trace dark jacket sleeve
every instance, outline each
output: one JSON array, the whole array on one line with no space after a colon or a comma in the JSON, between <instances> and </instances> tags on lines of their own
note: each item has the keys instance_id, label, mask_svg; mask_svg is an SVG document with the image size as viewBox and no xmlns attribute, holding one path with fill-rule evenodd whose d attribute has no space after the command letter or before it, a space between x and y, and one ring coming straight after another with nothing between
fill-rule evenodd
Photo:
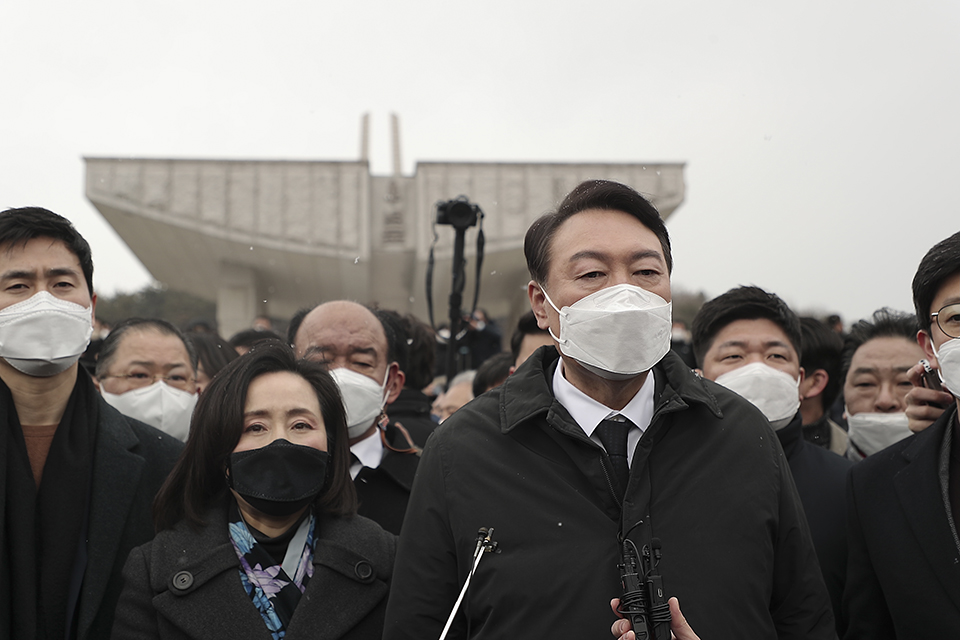
<instances>
[{"instance_id":1,"label":"dark jacket sleeve","mask_svg":"<svg viewBox=\"0 0 960 640\"><path fill-rule=\"evenodd\" d=\"M848 476L847 489L847 532L848 558L846 587L843 598L843 612L848 625L844 636L844 640L894 640L896 636L893 621L868 551L858 512L855 482L855 474L852 470Z\"/></svg>"},{"instance_id":2,"label":"dark jacket sleeve","mask_svg":"<svg viewBox=\"0 0 960 640\"><path fill-rule=\"evenodd\" d=\"M460 590L457 555L448 515L442 447L436 434L425 449L419 465L400 539L386 614L384 640L438 638Z\"/></svg>"},{"instance_id":3,"label":"dark jacket sleeve","mask_svg":"<svg viewBox=\"0 0 960 640\"><path fill-rule=\"evenodd\" d=\"M780 450L780 504L775 563L770 608L776 626L779 639L836 638L836 629L828 595L819 566L804 512L785 456Z\"/></svg>"},{"instance_id":4,"label":"dark jacket sleeve","mask_svg":"<svg viewBox=\"0 0 960 640\"><path fill-rule=\"evenodd\" d=\"M117 606L111 638L127 640L159 640L159 632L156 619L156 613L152 604L153 593L150 586L150 572L147 558L149 554L150 543L132 550L123 570L124 586Z\"/></svg>"}]
</instances>

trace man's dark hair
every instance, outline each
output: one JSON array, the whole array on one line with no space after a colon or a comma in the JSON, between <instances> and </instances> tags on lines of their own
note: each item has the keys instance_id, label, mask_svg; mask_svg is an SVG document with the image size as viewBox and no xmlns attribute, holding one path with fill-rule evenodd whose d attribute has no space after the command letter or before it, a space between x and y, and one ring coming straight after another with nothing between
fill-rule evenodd
<instances>
[{"instance_id":1,"label":"man's dark hair","mask_svg":"<svg viewBox=\"0 0 960 640\"><path fill-rule=\"evenodd\" d=\"M87 242L67 219L46 209L38 207L10 208L0 213L0 250L5 250L24 245L31 240L38 238L49 238L62 242L77 258L88 287L89 294L93 297L93 266L91 250Z\"/></svg>"},{"instance_id":2,"label":"man's dark hair","mask_svg":"<svg viewBox=\"0 0 960 640\"><path fill-rule=\"evenodd\" d=\"M512 335L510 343L511 352L515 361L519 355L523 340L526 335L531 335L548 334L547 329L542 329L538 326L536 317L532 310L521 315L517 323L517 326Z\"/></svg>"},{"instance_id":3,"label":"man's dark hair","mask_svg":"<svg viewBox=\"0 0 960 640\"><path fill-rule=\"evenodd\" d=\"M251 329L242 330L234 334L229 340L229 344L236 349L243 348L249 348L261 342L272 340L277 340L282 341L283 337L273 331L265 330Z\"/></svg>"},{"instance_id":4,"label":"man's dark hair","mask_svg":"<svg viewBox=\"0 0 960 640\"><path fill-rule=\"evenodd\" d=\"M890 309L885 307L874 312L870 319L861 319L852 326L844 341L841 379L845 380L854 354L865 343L873 339L881 337L902 337L915 344L918 331L918 324L917 319L914 315Z\"/></svg>"},{"instance_id":5,"label":"man's dark hair","mask_svg":"<svg viewBox=\"0 0 960 640\"><path fill-rule=\"evenodd\" d=\"M628 186L608 180L592 180L581 183L563 200L557 210L546 214L537 219L527 231L524 242L524 252L531 278L542 285L546 282L549 269L551 242L557 230L568 219L578 213L592 209L620 211L634 217L655 234L660 241L668 272L672 272L672 257L668 232L656 208L643 196Z\"/></svg>"},{"instance_id":6,"label":"man's dark hair","mask_svg":"<svg viewBox=\"0 0 960 640\"><path fill-rule=\"evenodd\" d=\"M279 372L288 372L300 376L312 386L319 402L326 433L329 458L325 484L314 503L316 511L340 516L356 514L357 502L356 490L349 474L350 458L345 411L337 385L322 365L306 360L298 360L290 347L275 340L256 345L246 354L226 366L200 396L191 420L190 436L178 461L157 495L154 505L154 519L158 531L168 529L183 519L198 528L204 525L204 514L213 505L227 498L228 487L224 472L243 432L246 397L251 383L262 375Z\"/></svg>"},{"instance_id":7,"label":"man's dark hair","mask_svg":"<svg viewBox=\"0 0 960 640\"><path fill-rule=\"evenodd\" d=\"M315 306L301 308L294 314L289 323L287 333L287 343L292 347L294 347L297 333L305 317L318 305L313 305Z\"/></svg>"},{"instance_id":8,"label":"man's dark hair","mask_svg":"<svg viewBox=\"0 0 960 640\"><path fill-rule=\"evenodd\" d=\"M225 339L214 333L199 333L195 332L186 334L187 341L193 347L197 354L199 363L203 366L204 373L211 379L228 364L239 357L238 353Z\"/></svg>"},{"instance_id":9,"label":"man's dark hair","mask_svg":"<svg viewBox=\"0 0 960 640\"><path fill-rule=\"evenodd\" d=\"M932 324L931 313L936 312L931 306L944 281L960 271L960 231L933 246L922 259L912 282L913 298L915 308L920 329L929 332Z\"/></svg>"},{"instance_id":10,"label":"man's dark hair","mask_svg":"<svg viewBox=\"0 0 960 640\"><path fill-rule=\"evenodd\" d=\"M407 314L401 318L408 349L408 361L407 368L403 370L405 374L405 387L417 390L421 390L429 385L433 378L433 372L436 362L436 340L433 330L426 324L411 314Z\"/></svg>"},{"instance_id":11,"label":"man's dark hair","mask_svg":"<svg viewBox=\"0 0 960 640\"><path fill-rule=\"evenodd\" d=\"M817 370L824 370L828 376L828 382L819 396L823 410L829 410L842 388L842 358L843 342L839 335L823 322L814 317L800 317L802 340L802 354L800 358L800 364L808 376Z\"/></svg>"},{"instance_id":12,"label":"man's dark hair","mask_svg":"<svg viewBox=\"0 0 960 640\"><path fill-rule=\"evenodd\" d=\"M379 321L382 326L386 338L387 348L387 362L397 362L400 369L406 374L406 368L409 364L409 349L401 316L395 311L371 307L367 307Z\"/></svg>"},{"instance_id":13,"label":"man's dark hair","mask_svg":"<svg viewBox=\"0 0 960 640\"><path fill-rule=\"evenodd\" d=\"M768 319L778 326L785 334L797 353L798 357L802 358L800 321L796 314L776 295L754 286L742 286L733 289L705 303L699 310L692 323L692 345L698 366L703 367L705 354L709 351L716 336L722 329L737 320Z\"/></svg>"},{"instance_id":14,"label":"man's dark hair","mask_svg":"<svg viewBox=\"0 0 960 640\"><path fill-rule=\"evenodd\" d=\"M482 363L473 379L472 386L473 397L477 397L489 389L500 385L506 380L516 359L508 352L502 352L490 357Z\"/></svg>"},{"instance_id":15,"label":"man's dark hair","mask_svg":"<svg viewBox=\"0 0 960 640\"><path fill-rule=\"evenodd\" d=\"M95 374L97 378L102 378L107 375L109 369L112 364L119 346L125 334L133 330L154 330L162 334L174 336L180 339L186 349L194 374L197 370L198 358L197 351L182 332L173 324L161 319L153 318L143 318L133 317L120 322L112 329L101 345L96 364Z\"/></svg>"}]
</instances>

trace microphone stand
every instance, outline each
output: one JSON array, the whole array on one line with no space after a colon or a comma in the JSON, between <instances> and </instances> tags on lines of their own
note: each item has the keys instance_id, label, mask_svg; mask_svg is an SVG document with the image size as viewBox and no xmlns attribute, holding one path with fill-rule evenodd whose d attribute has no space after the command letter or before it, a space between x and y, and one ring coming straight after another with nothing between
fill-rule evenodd
<instances>
[{"instance_id":1,"label":"microphone stand","mask_svg":"<svg viewBox=\"0 0 960 640\"><path fill-rule=\"evenodd\" d=\"M477 544L474 553L472 567L466 579L454 606L448 618L439 640L443 640L446 638L471 582L473 576L485 552L492 552L497 549L498 543L492 542L493 528L487 529L482 527L478 532Z\"/></svg>"}]
</instances>

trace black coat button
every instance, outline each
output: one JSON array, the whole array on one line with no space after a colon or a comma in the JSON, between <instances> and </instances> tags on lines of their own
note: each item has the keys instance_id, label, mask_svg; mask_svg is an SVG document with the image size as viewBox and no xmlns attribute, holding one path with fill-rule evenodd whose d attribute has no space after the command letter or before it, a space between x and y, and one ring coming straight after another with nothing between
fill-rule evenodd
<instances>
[{"instance_id":1,"label":"black coat button","mask_svg":"<svg viewBox=\"0 0 960 640\"><path fill-rule=\"evenodd\" d=\"M373 574L373 570L371 566L368 562L364 561L359 561L355 566L355 571L358 578L365 581L370 579Z\"/></svg>"},{"instance_id":2,"label":"black coat button","mask_svg":"<svg viewBox=\"0 0 960 640\"><path fill-rule=\"evenodd\" d=\"M172 585L175 590L182 591L188 590L194 584L194 577L189 571L180 571L173 576Z\"/></svg>"}]
</instances>

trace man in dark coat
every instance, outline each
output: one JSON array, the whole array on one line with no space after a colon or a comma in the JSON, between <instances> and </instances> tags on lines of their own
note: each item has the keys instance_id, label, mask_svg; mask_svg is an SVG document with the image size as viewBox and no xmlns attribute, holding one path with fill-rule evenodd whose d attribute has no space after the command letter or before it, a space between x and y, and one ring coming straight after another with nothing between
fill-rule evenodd
<instances>
[{"instance_id":1,"label":"man in dark coat","mask_svg":"<svg viewBox=\"0 0 960 640\"><path fill-rule=\"evenodd\" d=\"M351 450L354 460L351 470L360 503L358 513L375 521L388 531L399 535L421 452L404 429L386 418L385 408L399 396L405 377L397 361L396 348L400 342L391 323L386 322L365 306L349 301L332 301L319 305L305 314L292 332L293 342L297 355L327 364L340 386L347 413ZM346 369L369 379L379 390L379 406L374 406L372 413L356 404L356 398L370 398L365 392L358 394L346 387L337 369ZM354 416L370 416L354 425Z\"/></svg>"},{"instance_id":2,"label":"man in dark coat","mask_svg":"<svg viewBox=\"0 0 960 640\"><path fill-rule=\"evenodd\" d=\"M526 235L525 252L532 279L527 292L539 323L556 337L558 347L540 347L504 384L467 404L434 432L423 454L399 547L384 635L386 640L438 637L471 569L480 527L491 529L499 552L484 554L453 622L451 638L606 637L613 621L609 601L622 595L618 567L623 549L657 568L666 596L678 596L689 624L705 638L833 638L834 622L796 490L781 449L762 414L743 399L695 375L669 350L670 244L657 210L631 188L609 181L591 181L578 186L555 211L536 221ZM648 619L662 629L666 623L657 607Z\"/></svg>"},{"instance_id":3,"label":"man in dark coat","mask_svg":"<svg viewBox=\"0 0 960 640\"><path fill-rule=\"evenodd\" d=\"M954 395L954 400L930 427L862 460L850 473L847 497L849 550L848 587L843 601L849 625L845 638L853 640L916 639L956 637L960 628L960 541L956 519L960 518L960 428L957 417L960 394L960 361L955 351L960 337L960 232L935 245L922 260L913 281L913 297L920 328L917 339L931 364L938 368L945 389ZM934 400L939 394L929 393Z\"/></svg>"},{"instance_id":4,"label":"man in dark coat","mask_svg":"<svg viewBox=\"0 0 960 640\"><path fill-rule=\"evenodd\" d=\"M779 297L756 287L737 287L705 303L693 321L693 348L699 367L705 377L731 389L757 405L767 416L786 455L804 510L837 623L838 633L842 634L844 626L839 612L844 589L847 557L844 490L847 473L853 462L803 439L800 389L803 385L805 371L801 367L801 330L799 318Z\"/></svg>"},{"instance_id":5,"label":"man in dark coat","mask_svg":"<svg viewBox=\"0 0 960 640\"><path fill-rule=\"evenodd\" d=\"M89 376L79 369L78 360L90 337L95 299L92 287L92 262L89 246L67 220L45 209L31 208L0 212L0 479L0 638L108 638L122 585L121 570L131 549L154 537L150 504L180 452L180 442L146 425L121 415L101 398Z\"/></svg>"}]
</instances>

